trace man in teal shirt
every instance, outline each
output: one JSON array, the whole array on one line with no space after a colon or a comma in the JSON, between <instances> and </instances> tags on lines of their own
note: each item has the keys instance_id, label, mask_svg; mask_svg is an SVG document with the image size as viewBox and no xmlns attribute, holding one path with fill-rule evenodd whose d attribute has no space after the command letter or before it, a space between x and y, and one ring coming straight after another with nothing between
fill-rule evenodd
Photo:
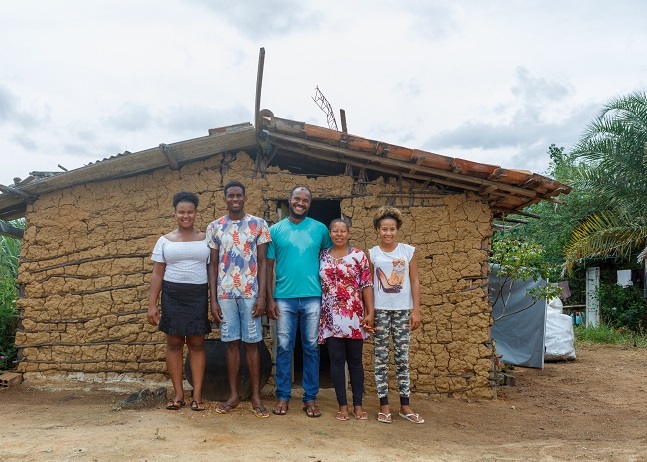
<instances>
[{"instance_id":1,"label":"man in teal shirt","mask_svg":"<svg viewBox=\"0 0 647 462\"><path fill-rule=\"evenodd\" d=\"M269 244L267 255L268 277L268 316L277 321L277 351L275 372L276 392L278 401L272 410L275 415L283 415L287 413L291 396L292 370L292 354L294 349L297 329L300 326L303 351L303 369L302 386L304 390L303 409L309 417L318 417L322 414L316 404L316 398L319 388L319 351L317 341L321 307L321 288L319 276L319 254L322 249L333 246L325 225L307 216L312 200L312 192L305 186L297 186L291 191L289 199L289 216L269 228L272 240ZM276 290L271 284L276 266Z\"/></svg>"}]
</instances>

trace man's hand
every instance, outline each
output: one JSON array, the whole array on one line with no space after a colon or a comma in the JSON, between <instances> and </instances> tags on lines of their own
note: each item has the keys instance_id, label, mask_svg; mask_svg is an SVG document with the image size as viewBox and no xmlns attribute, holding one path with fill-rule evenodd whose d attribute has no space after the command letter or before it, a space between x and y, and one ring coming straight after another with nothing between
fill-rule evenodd
<instances>
[{"instance_id":1,"label":"man's hand","mask_svg":"<svg viewBox=\"0 0 647 462\"><path fill-rule=\"evenodd\" d=\"M278 318L281 314L278 308L276 301L272 299L267 304L267 312L268 316L270 319L277 320Z\"/></svg>"},{"instance_id":2,"label":"man's hand","mask_svg":"<svg viewBox=\"0 0 647 462\"><path fill-rule=\"evenodd\" d=\"M253 309L253 317L256 318L262 316L265 312L266 306L265 299L263 298L257 298L254 304Z\"/></svg>"},{"instance_id":3,"label":"man's hand","mask_svg":"<svg viewBox=\"0 0 647 462\"><path fill-rule=\"evenodd\" d=\"M220 307L217 301L213 300L210 305L210 308L211 314L213 318L217 323L221 323L222 319L222 312Z\"/></svg>"},{"instance_id":4,"label":"man's hand","mask_svg":"<svg viewBox=\"0 0 647 462\"><path fill-rule=\"evenodd\" d=\"M371 333L374 332L374 316L375 315L371 314L369 315L365 315L364 319L361 325L365 332Z\"/></svg>"}]
</instances>

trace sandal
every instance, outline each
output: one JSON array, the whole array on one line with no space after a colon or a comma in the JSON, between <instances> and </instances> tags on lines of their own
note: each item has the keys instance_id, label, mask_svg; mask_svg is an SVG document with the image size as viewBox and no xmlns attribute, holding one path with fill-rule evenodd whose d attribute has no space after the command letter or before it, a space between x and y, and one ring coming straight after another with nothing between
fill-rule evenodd
<instances>
[{"instance_id":1,"label":"sandal","mask_svg":"<svg viewBox=\"0 0 647 462\"><path fill-rule=\"evenodd\" d=\"M353 415L356 420L368 420L368 416L366 412L364 411L360 412L362 413L357 413L353 412Z\"/></svg>"},{"instance_id":2,"label":"sandal","mask_svg":"<svg viewBox=\"0 0 647 462\"><path fill-rule=\"evenodd\" d=\"M267 409L263 406L252 406L250 409L251 413L252 411L256 417L261 418L267 418L269 417L269 413Z\"/></svg>"},{"instance_id":3,"label":"sandal","mask_svg":"<svg viewBox=\"0 0 647 462\"><path fill-rule=\"evenodd\" d=\"M408 414L404 414L400 411L399 416L408 421L417 424L422 424L426 421L418 415L420 414L412 413Z\"/></svg>"},{"instance_id":4,"label":"sandal","mask_svg":"<svg viewBox=\"0 0 647 462\"><path fill-rule=\"evenodd\" d=\"M272 413L276 415L284 415L288 412L289 406L287 401L283 400L279 400L275 405L272 410Z\"/></svg>"},{"instance_id":5,"label":"sandal","mask_svg":"<svg viewBox=\"0 0 647 462\"><path fill-rule=\"evenodd\" d=\"M391 424L392 422L392 416L389 412L389 414L386 414L382 412L378 412L377 420L382 423Z\"/></svg>"},{"instance_id":6,"label":"sandal","mask_svg":"<svg viewBox=\"0 0 647 462\"><path fill-rule=\"evenodd\" d=\"M190 405L191 410L194 411L204 411L206 408L206 406L204 402L198 402L194 400L193 400Z\"/></svg>"},{"instance_id":7,"label":"sandal","mask_svg":"<svg viewBox=\"0 0 647 462\"><path fill-rule=\"evenodd\" d=\"M237 404L233 405L226 403L222 403L217 406L216 405L215 411L220 414L225 414L229 413L239 405Z\"/></svg>"},{"instance_id":8,"label":"sandal","mask_svg":"<svg viewBox=\"0 0 647 462\"><path fill-rule=\"evenodd\" d=\"M349 416L347 413L343 413L340 411L338 411L336 416L335 418L340 421L347 421L349 420Z\"/></svg>"},{"instance_id":9,"label":"sandal","mask_svg":"<svg viewBox=\"0 0 647 462\"><path fill-rule=\"evenodd\" d=\"M175 400L169 400L166 406L167 411L168 410L178 410L186 404L183 400L173 401Z\"/></svg>"},{"instance_id":10,"label":"sandal","mask_svg":"<svg viewBox=\"0 0 647 462\"><path fill-rule=\"evenodd\" d=\"M309 417L313 418L317 418L321 416L321 412L315 402L311 401L304 404L303 410L306 414Z\"/></svg>"}]
</instances>

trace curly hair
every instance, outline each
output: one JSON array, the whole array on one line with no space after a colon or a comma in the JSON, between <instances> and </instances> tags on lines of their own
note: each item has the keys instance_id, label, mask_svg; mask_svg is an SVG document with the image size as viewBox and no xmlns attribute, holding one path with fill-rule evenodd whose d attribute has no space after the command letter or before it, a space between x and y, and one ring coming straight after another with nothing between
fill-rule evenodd
<instances>
[{"instance_id":1,"label":"curly hair","mask_svg":"<svg viewBox=\"0 0 647 462\"><path fill-rule=\"evenodd\" d=\"M377 210L373 220L374 227L376 230L379 229L382 220L387 219L391 219L395 220L397 230L401 227L403 223L403 216L402 212L398 209L394 207L390 206L382 206Z\"/></svg>"},{"instance_id":2,"label":"curly hair","mask_svg":"<svg viewBox=\"0 0 647 462\"><path fill-rule=\"evenodd\" d=\"M193 204L197 210L199 200L196 194L189 192L182 191L177 193L173 197L172 203L174 208L177 208L177 205L181 202L188 202Z\"/></svg>"}]
</instances>

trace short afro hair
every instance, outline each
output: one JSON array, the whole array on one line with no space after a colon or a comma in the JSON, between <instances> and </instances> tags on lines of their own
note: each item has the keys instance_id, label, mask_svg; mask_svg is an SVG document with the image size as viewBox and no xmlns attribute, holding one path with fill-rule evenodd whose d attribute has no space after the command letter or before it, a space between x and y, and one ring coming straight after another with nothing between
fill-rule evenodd
<instances>
[{"instance_id":1,"label":"short afro hair","mask_svg":"<svg viewBox=\"0 0 647 462\"><path fill-rule=\"evenodd\" d=\"M223 191L225 196L226 196L229 189L233 187L240 187L242 190L244 196L246 192L246 191L245 187L242 182L241 182L237 180L233 180L233 181L228 182L225 186Z\"/></svg>"},{"instance_id":2,"label":"short afro hair","mask_svg":"<svg viewBox=\"0 0 647 462\"><path fill-rule=\"evenodd\" d=\"M292 198L295 191L301 189L307 190L306 191L309 193L311 201L312 199L312 193L309 187L308 187L304 185L296 185L290 192L289 196L290 200Z\"/></svg>"}]
</instances>

